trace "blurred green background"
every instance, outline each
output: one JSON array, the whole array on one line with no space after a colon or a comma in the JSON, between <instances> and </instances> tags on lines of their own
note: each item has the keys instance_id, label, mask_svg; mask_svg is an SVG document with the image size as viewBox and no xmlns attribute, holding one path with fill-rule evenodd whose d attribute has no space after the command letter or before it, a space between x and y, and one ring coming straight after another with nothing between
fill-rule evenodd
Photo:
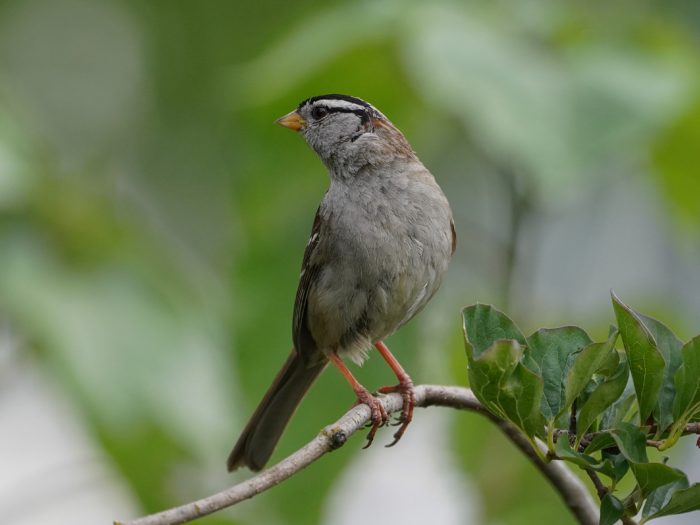
<instances>
[{"instance_id":1,"label":"blurred green background","mask_svg":"<svg viewBox=\"0 0 700 525\"><path fill-rule=\"evenodd\" d=\"M625 301L667 323L685 340L700 327L700 4L693 0L596 2L496 1L272 1L0 0L0 513L5 524L106 523L202 497L250 474L225 474L224 461L239 431L289 351L291 316L300 263L315 210L328 183L322 164L300 139L272 122L309 96L336 91L362 97L380 108L404 133L445 190L455 213L459 245L444 287L423 314L388 342L417 382L466 384L466 362L460 330L459 307L478 301L495 303L529 332L541 326L576 323L600 338L613 318L608 292L613 287ZM385 450L386 430L367 452L360 436L279 487L234 508L200 521L204 524L315 524L386 523L495 524L574 523L554 492L501 436L475 415L422 409L400 446ZM329 369L313 389L292 422L273 459L297 449L350 406L354 396L335 371ZM391 382L391 372L375 357L356 373L370 389ZM700 462L687 445L686 472L700 480ZM679 516L664 523L694 523L693 517Z\"/></svg>"}]
</instances>

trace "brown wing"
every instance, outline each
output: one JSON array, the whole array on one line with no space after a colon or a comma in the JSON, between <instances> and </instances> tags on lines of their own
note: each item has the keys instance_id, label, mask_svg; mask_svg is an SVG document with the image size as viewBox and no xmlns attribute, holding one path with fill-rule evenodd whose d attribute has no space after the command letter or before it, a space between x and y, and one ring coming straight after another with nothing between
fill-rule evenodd
<instances>
[{"instance_id":1,"label":"brown wing","mask_svg":"<svg viewBox=\"0 0 700 525\"><path fill-rule=\"evenodd\" d=\"M456 249L457 245L457 238L454 221L452 218L450 221L451 232L452 236L452 248L451 255L453 255Z\"/></svg>"},{"instance_id":2,"label":"brown wing","mask_svg":"<svg viewBox=\"0 0 700 525\"><path fill-rule=\"evenodd\" d=\"M299 285L297 290L294 308L292 332L294 345L297 350L302 357L307 360L311 360L316 357L317 350L316 345L308 329L306 319L306 315L308 294L320 267L311 263L312 255L320 239L320 206L316 214L312 228L311 234L304 253Z\"/></svg>"}]
</instances>

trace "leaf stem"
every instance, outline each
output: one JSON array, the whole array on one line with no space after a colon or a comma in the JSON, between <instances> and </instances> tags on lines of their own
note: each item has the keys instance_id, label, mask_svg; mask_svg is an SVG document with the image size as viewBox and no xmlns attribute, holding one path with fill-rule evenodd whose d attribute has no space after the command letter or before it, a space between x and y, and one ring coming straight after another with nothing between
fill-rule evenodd
<instances>
[{"instance_id":1,"label":"leaf stem","mask_svg":"<svg viewBox=\"0 0 700 525\"><path fill-rule=\"evenodd\" d=\"M552 455L555 455L555 439L554 435L556 430L557 430L554 426L554 421L551 421L547 427L547 444L549 451Z\"/></svg>"}]
</instances>

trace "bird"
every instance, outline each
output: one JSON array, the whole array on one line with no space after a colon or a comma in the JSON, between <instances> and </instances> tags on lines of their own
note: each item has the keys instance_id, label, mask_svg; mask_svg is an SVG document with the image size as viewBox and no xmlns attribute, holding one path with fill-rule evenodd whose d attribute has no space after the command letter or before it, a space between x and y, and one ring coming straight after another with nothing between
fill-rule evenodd
<instances>
[{"instance_id":1,"label":"bird","mask_svg":"<svg viewBox=\"0 0 700 525\"><path fill-rule=\"evenodd\" d=\"M246 425L228 458L227 465L229 472L245 466L254 471L261 470L268 461L294 412L311 385L329 364L337 368L353 390L358 404L364 403L369 407L371 416L365 448L371 444L379 427L389 424L389 417L379 400L357 380L346 365L344 358L361 365L374 347L397 376L398 384L377 389L382 394L398 391L403 401L391 447L401 438L413 417L414 399L413 382L383 341L418 314L438 290L456 246L456 233L451 209L447 199L431 173L421 162L400 130L378 109L360 98L341 94L327 94L306 99L276 122L300 134L326 167L331 181L314 218L311 234L305 249L292 318L292 351Z\"/></svg>"}]
</instances>

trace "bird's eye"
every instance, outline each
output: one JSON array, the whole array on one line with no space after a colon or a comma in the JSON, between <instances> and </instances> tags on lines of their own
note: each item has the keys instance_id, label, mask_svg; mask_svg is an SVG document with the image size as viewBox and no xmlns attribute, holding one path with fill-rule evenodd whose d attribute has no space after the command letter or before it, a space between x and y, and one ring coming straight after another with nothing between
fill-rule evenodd
<instances>
[{"instance_id":1,"label":"bird's eye","mask_svg":"<svg viewBox=\"0 0 700 525\"><path fill-rule=\"evenodd\" d=\"M328 114L328 109L322 106L318 106L313 108L311 112L311 116L316 120L319 120L324 117Z\"/></svg>"}]
</instances>

